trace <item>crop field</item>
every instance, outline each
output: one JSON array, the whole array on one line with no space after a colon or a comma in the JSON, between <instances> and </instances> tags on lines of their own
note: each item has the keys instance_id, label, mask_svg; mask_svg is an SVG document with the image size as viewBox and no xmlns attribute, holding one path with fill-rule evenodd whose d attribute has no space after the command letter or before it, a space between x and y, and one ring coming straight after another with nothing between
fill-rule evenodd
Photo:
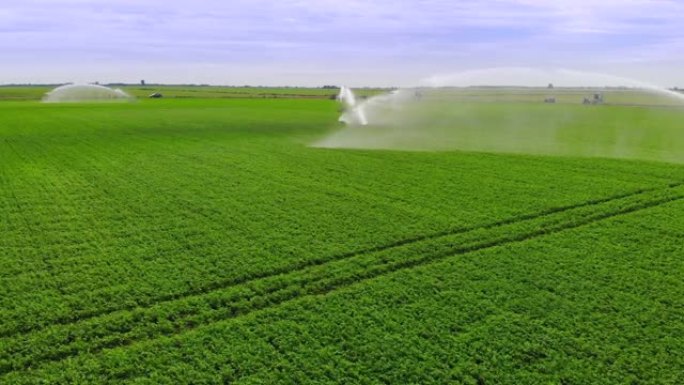
<instances>
[{"instance_id":1,"label":"crop field","mask_svg":"<svg viewBox=\"0 0 684 385\"><path fill-rule=\"evenodd\" d=\"M495 102L497 95L484 96L485 102L466 100L451 96L441 99L436 97L431 100L427 98L397 107L389 103L378 108L368 108L364 113L379 124L350 126L336 132L318 143L324 147L367 149L419 150L454 150L484 152L576 156L604 157L684 163L684 135L682 119L684 115L684 98L681 106L663 105L636 107L632 105L612 105L587 106L577 103L543 104L540 98ZM676 98L668 103L677 103Z\"/></svg>"},{"instance_id":2,"label":"crop field","mask_svg":"<svg viewBox=\"0 0 684 385\"><path fill-rule=\"evenodd\" d=\"M329 99L337 94L337 89L283 87L279 88L267 87L231 87L209 86L182 86L154 85L138 86L126 85L119 88L138 98L145 98L156 92L161 93L164 98L201 98L205 99L224 98L284 98ZM23 101L40 100L44 94L54 88L49 86L0 86L0 101ZM370 88L356 91L361 96L371 96L383 92L383 90Z\"/></svg>"},{"instance_id":3,"label":"crop field","mask_svg":"<svg viewBox=\"0 0 684 385\"><path fill-rule=\"evenodd\" d=\"M169 89L168 98L130 103L41 104L36 88L0 89L0 143L0 384L136 383L335 384L626 384L682 384L684 375L684 164L620 159L466 151L413 151L321 148L310 146L338 130L339 105L321 90L289 90L239 89ZM606 114L666 122L673 136L684 113L676 109L653 110L634 106L606 106L583 110L596 116L598 133ZM137 88L138 97L153 91Z\"/></svg>"}]
</instances>

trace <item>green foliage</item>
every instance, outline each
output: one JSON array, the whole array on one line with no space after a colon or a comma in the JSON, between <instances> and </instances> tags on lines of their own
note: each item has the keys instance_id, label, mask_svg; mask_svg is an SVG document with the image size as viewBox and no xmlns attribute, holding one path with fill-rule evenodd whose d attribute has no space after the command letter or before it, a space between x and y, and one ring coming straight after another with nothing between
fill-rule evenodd
<instances>
[{"instance_id":1,"label":"green foliage","mask_svg":"<svg viewBox=\"0 0 684 385\"><path fill-rule=\"evenodd\" d=\"M168 99L132 103L47 105L30 102L0 103L0 383L437 383L681 383L684 352L684 264L679 256L684 252L684 167L671 164L475 153L324 150L306 146L335 128L337 103L323 99Z\"/></svg>"}]
</instances>

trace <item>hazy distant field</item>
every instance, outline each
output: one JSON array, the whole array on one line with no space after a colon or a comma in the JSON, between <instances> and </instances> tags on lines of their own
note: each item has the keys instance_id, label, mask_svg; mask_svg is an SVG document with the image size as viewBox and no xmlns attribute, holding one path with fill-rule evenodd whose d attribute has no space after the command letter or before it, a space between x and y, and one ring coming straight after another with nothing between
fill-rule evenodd
<instances>
[{"instance_id":1,"label":"hazy distant field","mask_svg":"<svg viewBox=\"0 0 684 385\"><path fill-rule=\"evenodd\" d=\"M455 100L451 97L443 100L422 100L396 106L389 104L384 108L367 109L366 114L372 122L367 126L353 126L340 130L317 144L324 147L370 149L468 151L635 159L684 163L684 107L662 106L637 107L620 105L587 106L576 103L545 104L541 102Z\"/></svg>"},{"instance_id":2,"label":"hazy distant field","mask_svg":"<svg viewBox=\"0 0 684 385\"><path fill-rule=\"evenodd\" d=\"M681 100L671 96L679 94L675 92L671 94L646 90L626 88L555 88L551 89L530 87L526 88L504 87L476 87L456 88L446 87L432 91L424 89L423 95L426 99L443 97L447 94L450 100L466 102L475 102L498 103L506 102L527 103L542 103L546 99L553 98L557 104L582 104L585 99L592 100L595 94L599 94L605 99L603 104L612 105L679 107L684 107L684 93Z\"/></svg>"},{"instance_id":3,"label":"hazy distant field","mask_svg":"<svg viewBox=\"0 0 684 385\"><path fill-rule=\"evenodd\" d=\"M124 86L118 87L138 98L146 98L150 95L157 92L162 94L164 98L281 98L304 98L321 99L333 97L337 94L337 89L307 88L279 88L249 87L189 86L165 86L150 85L146 86ZM27 87L23 86L1 86L0 91L0 101L19 101L40 100L46 92L50 91L54 87L38 86ZM358 94L362 96L374 95L383 91L375 88L358 90Z\"/></svg>"},{"instance_id":4,"label":"hazy distant field","mask_svg":"<svg viewBox=\"0 0 684 385\"><path fill-rule=\"evenodd\" d=\"M39 100L42 90L1 88L0 112L0 383L256 383L470 384L607 383L682 384L684 377L684 164L591 158L518 155L462 151L416 152L310 148L338 129L339 104L327 98L333 91L288 89L247 91L236 89L164 89L165 99L111 104L43 104L18 99ZM652 121L648 110L602 105L600 113ZM651 113L675 132L678 122L667 110ZM501 115L481 109L494 126ZM153 90L135 88L126 90L142 97ZM597 117L593 129L600 136L605 127ZM561 107L539 104L529 109Z\"/></svg>"}]
</instances>

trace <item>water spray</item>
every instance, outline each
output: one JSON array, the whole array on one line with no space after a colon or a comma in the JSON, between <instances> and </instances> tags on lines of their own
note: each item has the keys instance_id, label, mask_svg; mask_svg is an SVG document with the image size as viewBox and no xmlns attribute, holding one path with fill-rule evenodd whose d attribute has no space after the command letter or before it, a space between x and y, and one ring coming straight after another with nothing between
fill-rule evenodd
<instances>
[{"instance_id":1,"label":"water spray","mask_svg":"<svg viewBox=\"0 0 684 385\"><path fill-rule=\"evenodd\" d=\"M640 81L609 75L559 69L551 70L528 68L492 68L431 77L412 88L404 88L358 101L350 88L342 87L338 99L346 108L340 119L346 126L314 144L318 147L335 148L382 149L424 151L466 151L641 159L684 163L684 95Z\"/></svg>"},{"instance_id":2,"label":"water spray","mask_svg":"<svg viewBox=\"0 0 684 385\"><path fill-rule=\"evenodd\" d=\"M48 103L81 102L121 101L130 101L135 99L121 89L115 89L95 84L67 84L56 88L46 94L43 99L43 102Z\"/></svg>"},{"instance_id":3,"label":"water spray","mask_svg":"<svg viewBox=\"0 0 684 385\"><path fill-rule=\"evenodd\" d=\"M354 124L367 125L368 123L363 105L358 104L355 95L351 89L345 86L342 86L336 100L341 102L345 109L345 113L340 117L339 121L349 124Z\"/></svg>"}]
</instances>

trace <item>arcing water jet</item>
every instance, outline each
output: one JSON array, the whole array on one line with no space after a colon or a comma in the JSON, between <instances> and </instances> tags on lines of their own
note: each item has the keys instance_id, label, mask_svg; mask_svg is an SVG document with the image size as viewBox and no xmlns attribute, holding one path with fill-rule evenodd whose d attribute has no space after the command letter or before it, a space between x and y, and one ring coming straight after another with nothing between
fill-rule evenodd
<instances>
[{"instance_id":1,"label":"arcing water jet","mask_svg":"<svg viewBox=\"0 0 684 385\"><path fill-rule=\"evenodd\" d=\"M343 104L345 111L339 120L342 122L349 124L354 124L367 125L368 121L365 114L363 106L358 104L355 95L351 89L345 86L342 86L338 95L337 100Z\"/></svg>"},{"instance_id":2,"label":"arcing water jet","mask_svg":"<svg viewBox=\"0 0 684 385\"><path fill-rule=\"evenodd\" d=\"M340 119L348 124L314 145L319 147L432 151L467 151L596 157L627 158L684 163L684 95L642 82L613 76L565 70L548 71L518 68L481 70L429 78L418 87L404 89L380 95L358 102L343 88L339 98L349 107Z\"/></svg>"},{"instance_id":3,"label":"arcing water jet","mask_svg":"<svg viewBox=\"0 0 684 385\"><path fill-rule=\"evenodd\" d=\"M131 100L134 98L120 89L114 89L99 85L91 84L68 84L56 88L45 95L42 102L49 103L82 102L114 101Z\"/></svg>"}]
</instances>

